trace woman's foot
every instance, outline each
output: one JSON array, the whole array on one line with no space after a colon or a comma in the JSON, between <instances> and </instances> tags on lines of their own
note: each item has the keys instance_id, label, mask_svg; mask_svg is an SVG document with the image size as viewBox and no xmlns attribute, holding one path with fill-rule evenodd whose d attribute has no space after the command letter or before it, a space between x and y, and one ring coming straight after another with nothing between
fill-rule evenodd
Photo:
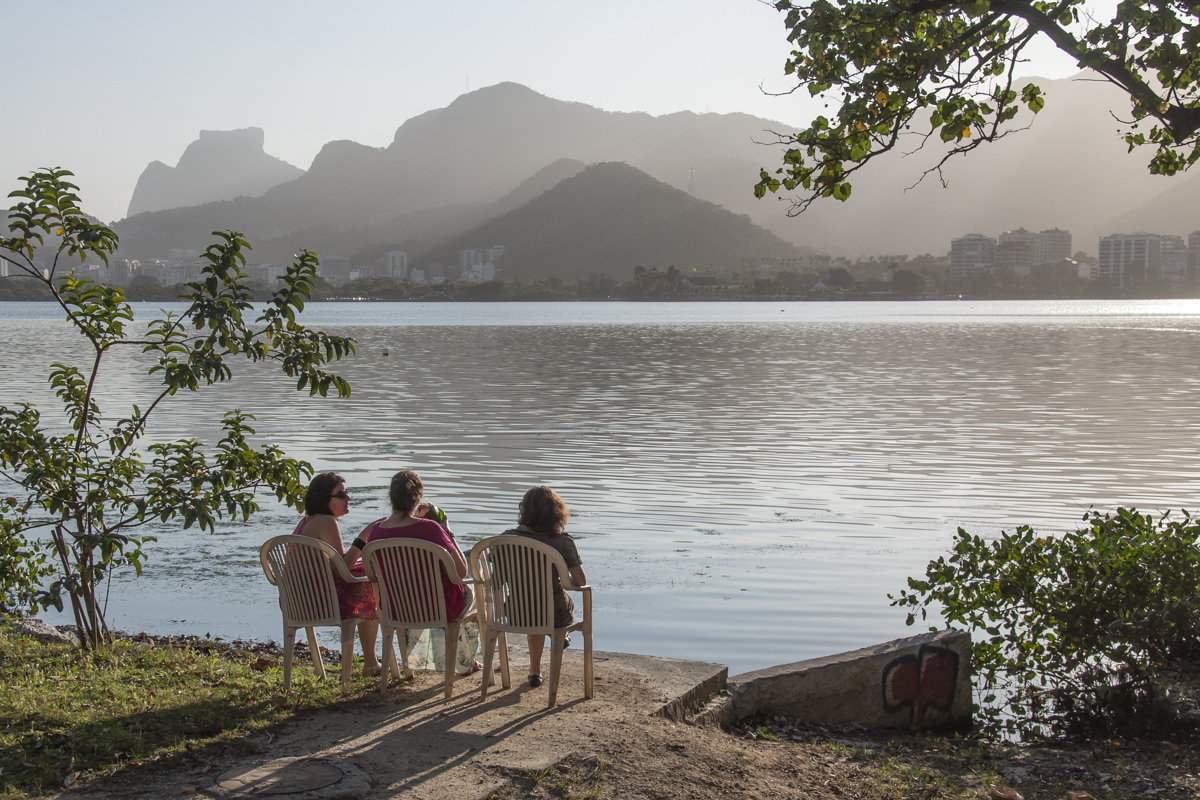
<instances>
[{"instance_id":1,"label":"woman's foot","mask_svg":"<svg viewBox=\"0 0 1200 800\"><path fill-rule=\"evenodd\" d=\"M363 677L377 677L382 671L382 664L376 663L372 665L368 664L364 665L362 673Z\"/></svg>"},{"instance_id":2,"label":"woman's foot","mask_svg":"<svg viewBox=\"0 0 1200 800\"><path fill-rule=\"evenodd\" d=\"M528 675L528 681L531 688L538 688L543 684L544 680L543 676L539 674Z\"/></svg>"}]
</instances>

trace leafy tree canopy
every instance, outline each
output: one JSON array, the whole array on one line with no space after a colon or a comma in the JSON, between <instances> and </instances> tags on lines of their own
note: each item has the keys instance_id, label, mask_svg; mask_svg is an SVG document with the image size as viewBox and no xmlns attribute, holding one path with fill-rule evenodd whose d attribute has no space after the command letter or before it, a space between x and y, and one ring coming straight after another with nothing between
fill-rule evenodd
<instances>
[{"instance_id":1,"label":"leafy tree canopy","mask_svg":"<svg viewBox=\"0 0 1200 800\"><path fill-rule=\"evenodd\" d=\"M308 328L297 319L316 281L317 255L302 250L262 310L256 310L243 266L249 245L236 231L214 232L199 279L185 285L185 310L140 324L121 289L95 283L67 269L71 261L106 263L118 244L116 232L83 216L70 171L49 168L26 176L8 215L8 236L0 236L0 253L14 273L40 287L61 309L71 327L86 343L81 366L54 362L47 377L60 403L61 417L28 403L0 404L0 609L63 607L64 594L69 601L85 648L101 648L109 639L102 589L114 570L127 565L141 572L144 544L154 538L138 532L146 524L180 519L183 528L213 530L217 519L244 520L260 508L255 497L263 490L283 501L299 504L312 465L286 456L275 444L253 445L253 416L234 408L222 416L220 441L210 447L193 438L148 441L148 422L170 399L231 380L234 361L269 362L311 394L348 396L349 384L326 367L354 351L354 340ZM129 368L106 357L118 349L141 353L151 389L126 415L110 414L120 404L101 397L104 373Z\"/></svg>"},{"instance_id":2,"label":"leafy tree canopy","mask_svg":"<svg viewBox=\"0 0 1200 800\"><path fill-rule=\"evenodd\" d=\"M937 161L920 176L939 173L947 160L1024 128L1045 103L1040 87L1015 77L1027 61L1026 48L1039 37L1048 37L1058 48L1128 94L1131 104L1128 116L1120 120L1129 149L1150 147L1149 169L1154 174L1174 175L1200 159L1200 4L1167 0L1120 0L1111 19L1096 19L1085 0L816 0L812 2L779 1L774 4L785 16L792 52L784 68L801 89L839 105L834 116L817 116L806 130L779 136L788 149L774 175L763 169L754 190L757 197L783 189L795 193L789 214L799 214L821 196L845 200L851 195L851 176L873 159L896 148L915 151L931 140L941 143Z\"/></svg>"}]
</instances>

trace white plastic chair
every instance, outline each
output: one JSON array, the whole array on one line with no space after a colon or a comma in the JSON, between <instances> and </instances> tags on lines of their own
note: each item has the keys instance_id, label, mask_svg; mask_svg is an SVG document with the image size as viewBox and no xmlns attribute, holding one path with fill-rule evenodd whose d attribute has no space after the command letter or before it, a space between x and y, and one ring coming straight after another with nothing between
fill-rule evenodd
<instances>
[{"instance_id":1,"label":"white plastic chair","mask_svg":"<svg viewBox=\"0 0 1200 800\"><path fill-rule=\"evenodd\" d=\"M393 635L409 629L441 628L445 630L445 698L450 698L453 693L459 630L462 623L478 617L473 603L467 603L457 619L448 619L442 576L446 575L452 582L462 585L449 552L438 544L417 539L394 538L369 542L363 550L362 558L366 574L376 584L384 660L380 683L380 693L386 692L389 671L399 673L395 663L395 654L391 644ZM411 675L405 642L397 635L404 675Z\"/></svg>"},{"instance_id":2,"label":"white plastic chair","mask_svg":"<svg viewBox=\"0 0 1200 800\"><path fill-rule=\"evenodd\" d=\"M260 560L267 579L278 588L284 628L284 643L283 690L289 690L296 634L299 629L305 629L317 673L323 680L325 672L314 628L320 626L340 627L341 632L341 678L344 691L350 688L353 663L353 641L356 627L362 620L357 618L341 619L334 575L348 583L367 582L367 578L352 575L340 555L330 546L314 538L294 535L281 535L269 539L260 547Z\"/></svg>"},{"instance_id":3,"label":"white plastic chair","mask_svg":"<svg viewBox=\"0 0 1200 800\"><path fill-rule=\"evenodd\" d=\"M584 651L584 696L593 698L592 616L591 586L574 586L563 557L550 546L529 538L513 535L499 535L482 540L473 546L470 556L471 570L476 583L484 657L484 679L481 698L485 698L491 678L493 648L499 643L502 683L505 690L511 686L508 661L506 634L549 635L551 645L548 707L555 706L566 636L569 631L582 631ZM555 628L553 572L556 568L565 589L582 593L582 618L565 628Z\"/></svg>"}]
</instances>

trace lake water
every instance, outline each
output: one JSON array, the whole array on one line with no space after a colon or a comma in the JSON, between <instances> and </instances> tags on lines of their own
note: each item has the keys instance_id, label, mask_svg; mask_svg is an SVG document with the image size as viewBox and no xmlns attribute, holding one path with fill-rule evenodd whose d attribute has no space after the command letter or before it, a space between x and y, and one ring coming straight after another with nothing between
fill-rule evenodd
<instances>
[{"instance_id":1,"label":"lake water","mask_svg":"<svg viewBox=\"0 0 1200 800\"><path fill-rule=\"evenodd\" d=\"M258 438L347 477L353 505L342 527L347 542L369 521L386 514L386 481L399 468L416 468L464 546L513 525L521 492L543 482L558 489L573 510L572 525L594 593L597 648L723 662L733 673L856 648L912 633L886 596L946 549L957 526L990 536L1027 522L1050 534L1073 528L1088 509L1131 505L1148 512L1193 507L1199 489L1200 301L1047 302L311 304L303 320L358 339L358 353L337 368L354 386L349 400L313 398L292 391L290 382L244 364L232 383L173 401L155 434L212 437L220 413L235 406L258 415ZM108 613L113 626L131 631L208 633L226 638L279 639L279 613L257 561L257 544L294 526L296 513L273 505L245 526L221 525L215 535L160 527L142 578L122 574L112 582ZM43 367L73 351L72 336L49 304L0 303L0 403L51 399ZM104 386L111 415L148 396L152 387L129 352ZM148 319L158 305L139 304Z\"/></svg>"}]
</instances>

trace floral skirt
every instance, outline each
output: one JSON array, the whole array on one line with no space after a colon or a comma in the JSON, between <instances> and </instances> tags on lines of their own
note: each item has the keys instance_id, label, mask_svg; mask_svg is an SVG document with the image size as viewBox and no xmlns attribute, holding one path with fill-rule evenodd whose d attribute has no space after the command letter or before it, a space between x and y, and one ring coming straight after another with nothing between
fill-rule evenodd
<instances>
[{"instance_id":1,"label":"floral skirt","mask_svg":"<svg viewBox=\"0 0 1200 800\"><path fill-rule=\"evenodd\" d=\"M377 619L376 602L373 588L371 582L347 583L337 579L336 584L341 619L357 618L368 620ZM358 577L365 575L362 563L358 562L350 569L351 573Z\"/></svg>"}]
</instances>

